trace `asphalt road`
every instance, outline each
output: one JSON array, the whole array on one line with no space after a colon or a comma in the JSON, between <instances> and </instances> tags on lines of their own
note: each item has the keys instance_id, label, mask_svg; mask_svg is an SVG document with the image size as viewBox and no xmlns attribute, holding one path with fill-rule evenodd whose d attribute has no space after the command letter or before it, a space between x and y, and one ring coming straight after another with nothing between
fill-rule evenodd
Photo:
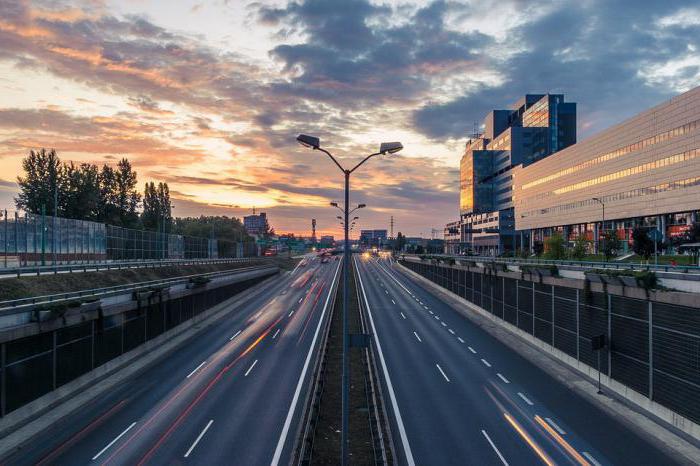
<instances>
[{"instance_id":1,"label":"asphalt road","mask_svg":"<svg viewBox=\"0 0 700 466\"><path fill-rule=\"evenodd\" d=\"M69 465L92 464L128 465L143 464L237 464L254 465L287 464L291 456L305 392L318 342L322 318L327 320L331 284L336 277L340 260L322 264L319 259L308 258L305 265L287 273L226 317L134 378L123 383L104 397L58 423L29 446L9 459L4 464L50 464Z\"/></svg>"},{"instance_id":2,"label":"asphalt road","mask_svg":"<svg viewBox=\"0 0 700 466\"><path fill-rule=\"evenodd\" d=\"M506 346L412 280L388 260L357 257L354 261L359 272L361 287L369 309L371 327L381 350L379 362L385 400L392 424L397 452L402 464L435 465L527 465L531 464L628 465L671 465L677 463L658 447L587 400L578 395Z\"/></svg>"}]
</instances>

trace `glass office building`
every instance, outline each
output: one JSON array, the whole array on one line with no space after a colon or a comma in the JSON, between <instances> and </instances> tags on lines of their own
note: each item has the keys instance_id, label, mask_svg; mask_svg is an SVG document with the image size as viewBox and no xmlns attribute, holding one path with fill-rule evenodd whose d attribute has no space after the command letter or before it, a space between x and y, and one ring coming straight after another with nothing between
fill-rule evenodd
<instances>
[{"instance_id":1,"label":"glass office building","mask_svg":"<svg viewBox=\"0 0 700 466\"><path fill-rule=\"evenodd\" d=\"M471 250L481 254L496 255L508 250L513 251L521 246L521 236L515 234L513 186L513 172L518 167L531 164L576 142L576 103L564 102L564 96L560 94L529 94L520 99L510 110L492 110L483 121L484 133L474 135L468 140L460 165L460 217L461 241L457 251Z\"/></svg>"},{"instance_id":2,"label":"glass office building","mask_svg":"<svg viewBox=\"0 0 700 466\"><path fill-rule=\"evenodd\" d=\"M633 227L640 226L658 229L666 240L684 233L698 218L700 207L700 86L631 118L594 136L529 165L520 167L514 173L515 223L518 230L532 231L531 241L542 240L556 232L571 240L582 234L590 239L599 238L602 231L615 230L624 245L628 243ZM605 212L605 224L603 225L603 204Z\"/></svg>"}]
</instances>

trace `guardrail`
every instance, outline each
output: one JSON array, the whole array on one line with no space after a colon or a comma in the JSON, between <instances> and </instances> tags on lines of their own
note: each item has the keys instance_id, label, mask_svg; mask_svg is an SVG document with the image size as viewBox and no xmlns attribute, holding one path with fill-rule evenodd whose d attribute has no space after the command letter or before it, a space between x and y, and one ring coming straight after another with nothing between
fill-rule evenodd
<instances>
[{"instance_id":1,"label":"guardrail","mask_svg":"<svg viewBox=\"0 0 700 466\"><path fill-rule=\"evenodd\" d=\"M431 257L450 258L455 260L481 262L492 262L516 265L551 265L598 269L635 270L644 270L664 272L689 273L700 274L700 266L678 265L663 264L661 265L611 261L607 262L600 262L565 260L534 259L510 258L487 256L454 255L442 254L426 254L422 256ZM419 257L422 255L408 254L400 254L406 257Z\"/></svg>"},{"instance_id":2,"label":"guardrail","mask_svg":"<svg viewBox=\"0 0 700 466\"><path fill-rule=\"evenodd\" d=\"M205 277L214 278L219 276L256 270L272 267L271 265L261 264L262 265L241 268L175 277L99 288L82 290L71 292L23 298L12 300L0 301L0 315L9 315L27 311L29 306L64 301L69 301L88 298L103 298L123 293L127 291L135 291L167 285L170 286L188 282L191 278L204 276Z\"/></svg>"},{"instance_id":3,"label":"guardrail","mask_svg":"<svg viewBox=\"0 0 700 466\"><path fill-rule=\"evenodd\" d=\"M242 258L218 259L168 259L160 260L120 261L93 263L32 266L0 268L0 279L3 276L9 276L36 275L94 271L133 268L152 268L177 265L193 265L225 263L248 262L257 259L262 259L257 257L246 257Z\"/></svg>"}]
</instances>

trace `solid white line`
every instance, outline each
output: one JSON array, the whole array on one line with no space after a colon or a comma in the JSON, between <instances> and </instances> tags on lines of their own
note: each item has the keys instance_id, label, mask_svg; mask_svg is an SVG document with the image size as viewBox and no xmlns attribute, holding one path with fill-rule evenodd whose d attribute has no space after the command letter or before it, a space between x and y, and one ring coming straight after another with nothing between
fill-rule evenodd
<instances>
[{"instance_id":1,"label":"solid white line","mask_svg":"<svg viewBox=\"0 0 700 466\"><path fill-rule=\"evenodd\" d=\"M422 341L416 332L415 331L413 332L415 336L419 342L423 342Z\"/></svg>"},{"instance_id":2,"label":"solid white line","mask_svg":"<svg viewBox=\"0 0 700 466\"><path fill-rule=\"evenodd\" d=\"M91 460L95 460L101 455L108 449L123 436L132 428L133 428L136 423L137 422L134 422L115 438L106 446L95 455Z\"/></svg>"},{"instance_id":3,"label":"solid white line","mask_svg":"<svg viewBox=\"0 0 700 466\"><path fill-rule=\"evenodd\" d=\"M485 437L490 445L494 450L502 462L504 466L508 466L507 462L484 429L481 432Z\"/></svg>"},{"instance_id":4,"label":"solid white line","mask_svg":"<svg viewBox=\"0 0 700 466\"><path fill-rule=\"evenodd\" d=\"M320 331L330 298L331 294L329 291L316 329L300 376L293 397L285 422L272 459L271 466L278 466L286 440L302 388L318 336ZM341 259L338 263L335 274L331 283L335 283L336 278L340 269Z\"/></svg>"},{"instance_id":5,"label":"solid white line","mask_svg":"<svg viewBox=\"0 0 700 466\"><path fill-rule=\"evenodd\" d=\"M601 466L601 465L589 452L583 451L582 454L595 466Z\"/></svg>"},{"instance_id":6,"label":"solid white line","mask_svg":"<svg viewBox=\"0 0 700 466\"><path fill-rule=\"evenodd\" d=\"M292 310L288 315L288 317L290 317L294 314L294 310Z\"/></svg>"},{"instance_id":7,"label":"solid white line","mask_svg":"<svg viewBox=\"0 0 700 466\"><path fill-rule=\"evenodd\" d=\"M393 300L391 300L394 305L397 303L392 299Z\"/></svg>"},{"instance_id":8,"label":"solid white line","mask_svg":"<svg viewBox=\"0 0 700 466\"><path fill-rule=\"evenodd\" d=\"M455 333L452 329L448 329L449 332L453 335L455 335Z\"/></svg>"},{"instance_id":9,"label":"solid white line","mask_svg":"<svg viewBox=\"0 0 700 466\"><path fill-rule=\"evenodd\" d=\"M279 328L278 328L272 338L273 339L275 339L278 334L279 334L280 330Z\"/></svg>"},{"instance_id":10,"label":"solid white line","mask_svg":"<svg viewBox=\"0 0 700 466\"><path fill-rule=\"evenodd\" d=\"M393 411L399 431L399 433L406 458L406 461L409 466L415 466L415 462L412 453L407 437L405 429L397 402L393 386L388 371L374 321L363 284L361 274L358 273L360 286L364 299L373 333L374 338L377 351L380 361ZM276 461L272 466L276 466Z\"/></svg>"},{"instance_id":11,"label":"solid white line","mask_svg":"<svg viewBox=\"0 0 700 466\"><path fill-rule=\"evenodd\" d=\"M205 360L187 375L186 378L189 378L199 369L206 363L206 360Z\"/></svg>"},{"instance_id":12,"label":"solid white line","mask_svg":"<svg viewBox=\"0 0 700 466\"><path fill-rule=\"evenodd\" d=\"M244 375L246 378L255 366L257 363L258 361L257 358L245 373Z\"/></svg>"},{"instance_id":13,"label":"solid white line","mask_svg":"<svg viewBox=\"0 0 700 466\"><path fill-rule=\"evenodd\" d=\"M460 337L458 337L458 340L462 343L464 344L466 342Z\"/></svg>"},{"instance_id":14,"label":"solid white line","mask_svg":"<svg viewBox=\"0 0 700 466\"><path fill-rule=\"evenodd\" d=\"M440 366L436 363L436 366L440 372L447 382L450 382L450 380L446 375L445 373Z\"/></svg>"},{"instance_id":15,"label":"solid white line","mask_svg":"<svg viewBox=\"0 0 700 466\"><path fill-rule=\"evenodd\" d=\"M508 379L503 376L502 374L498 373L497 372L497 376L505 383L508 384L510 383Z\"/></svg>"},{"instance_id":16,"label":"solid white line","mask_svg":"<svg viewBox=\"0 0 700 466\"><path fill-rule=\"evenodd\" d=\"M231 336L229 340L231 341L237 337L241 332L241 330L237 331L232 337Z\"/></svg>"},{"instance_id":17,"label":"solid white line","mask_svg":"<svg viewBox=\"0 0 700 466\"><path fill-rule=\"evenodd\" d=\"M402 313L404 312L400 312L400 313L404 320L405 318L406 320L406 316Z\"/></svg>"},{"instance_id":18,"label":"solid white line","mask_svg":"<svg viewBox=\"0 0 700 466\"><path fill-rule=\"evenodd\" d=\"M550 418L546 417L545 419L558 433L562 435L566 435L566 432L557 424Z\"/></svg>"},{"instance_id":19,"label":"solid white line","mask_svg":"<svg viewBox=\"0 0 700 466\"><path fill-rule=\"evenodd\" d=\"M470 345L468 348L471 352L475 354L477 353L476 350L474 350Z\"/></svg>"},{"instance_id":20,"label":"solid white line","mask_svg":"<svg viewBox=\"0 0 700 466\"><path fill-rule=\"evenodd\" d=\"M441 322L442 326L446 327L448 325L444 322Z\"/></svg>"},{"instance_id":21,"label":"solid white line","mask_svg":"<svg viewBox=\"0 0 700 466\"><path fill-rule=\"evenodd\" d=\"M481 359L482 363L488 367L491 367L491 364L487 361L485 359Z\"/></svg>"},{"instance_id":22,"label":"solid white line","mask_svg":"<svg viewBox=\"0 0 700 466\"><path fill-rule=\"evenodd\" d=\"M525 401L528 405L532 406L535 404L527 398L523 393L519 392L518 391L518 396Z\"/></svg>"},{"instance_id":23,"label":"solid white line","mask_svg":"<svg viewBox=\"0 0 700 466\"><path fill-rule=\"evenodd\" d=\"M210 427L213 422L212 418L207 424L195 440L194 442L187 451L183 457L187 458L196 446L207 431Z\"/></svg>"}]
</instances>

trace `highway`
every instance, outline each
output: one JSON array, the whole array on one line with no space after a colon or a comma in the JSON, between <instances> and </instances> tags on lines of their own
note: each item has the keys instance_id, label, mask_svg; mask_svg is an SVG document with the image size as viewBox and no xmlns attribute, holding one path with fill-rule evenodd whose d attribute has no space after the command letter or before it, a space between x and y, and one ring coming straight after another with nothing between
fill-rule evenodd
<instances>
[{"instance_id":1,"label":"highway","mask_svg":"<svg viewBox=\"0 0 700 466\"><path fill-rule=\"evenodd\" d=\"M96 401L60 421L25 448L6 460L4 464L48 464L69 465L92 464L128 465L145 464L222 464L271 465L289 463L298 429L305 393L319 342L322 323L328 320L331 284L338 278L340 261L321 263L320 259L309 256L303 265L271 282L242 305L176 350L142 371L139 376L124 382Z\"/></svg>"},{"instance_id":2,"label":"highway","mask_svg":"<svg viewBox=\"0 0 700 466\"><path fill-rule=\"evenodd\" d=\"M531 464L626 465L673 465L675 461L656 446L522 357L408 277L393 263L384 259L356 257L354 263L358 270L361 299L365 300L378 358L379 370L397 452L401 464L434 465L527 465Z\"/></svg>"}]
</instances>

